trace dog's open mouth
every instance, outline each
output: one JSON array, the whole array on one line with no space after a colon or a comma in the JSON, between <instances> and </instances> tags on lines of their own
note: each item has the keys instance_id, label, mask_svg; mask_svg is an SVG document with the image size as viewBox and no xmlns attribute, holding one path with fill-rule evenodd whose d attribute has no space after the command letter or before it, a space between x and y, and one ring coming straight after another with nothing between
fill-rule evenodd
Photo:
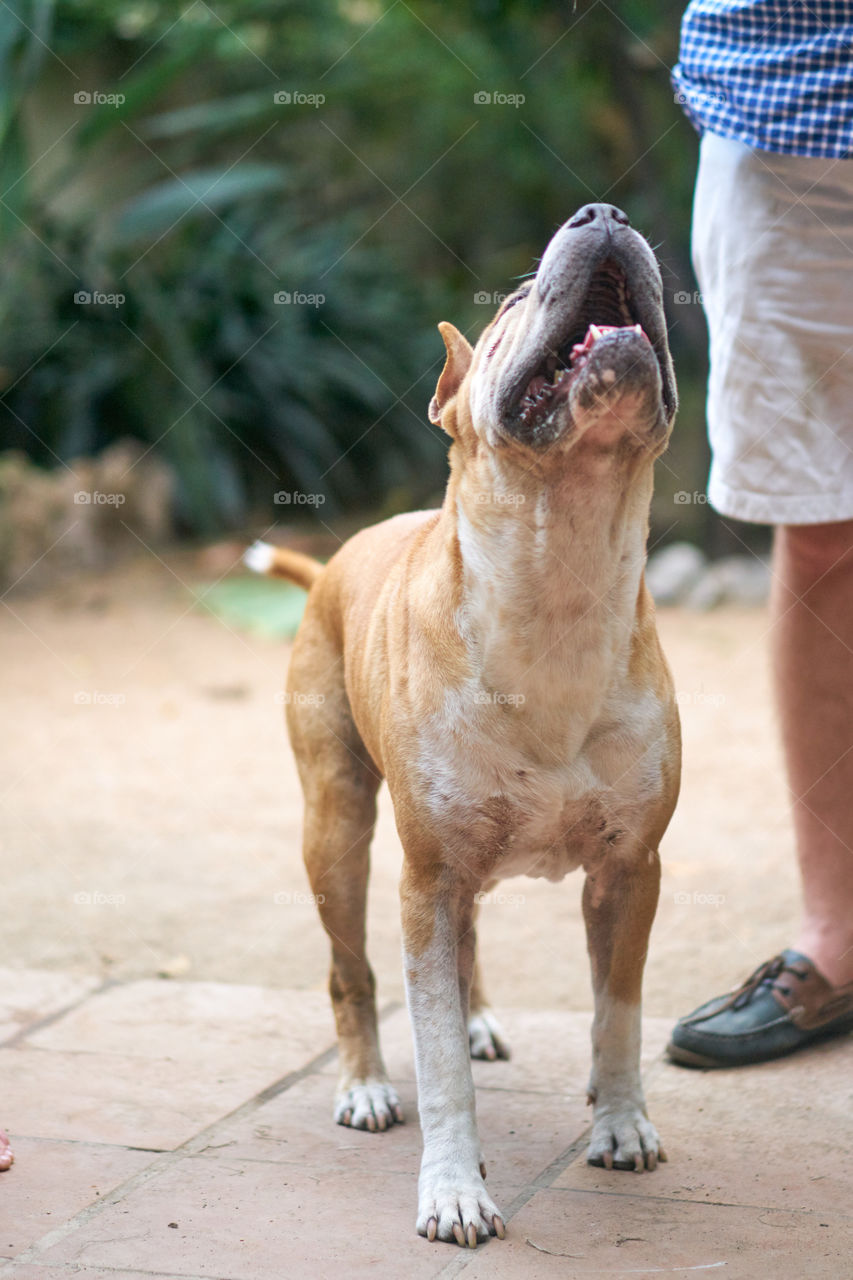
<instances>
[{"instance_id":1,"label":"dog's open mouth","mask_svg":"<svg viewBox=\"0 0 853 1280\"><path fill-rule=\"evenodd\" d=\"M614 259L607 259L593 272L583 301L558 344L548 348L531 376L519 384L509 406L510 414L526 432L533 432L546 425L568 398L570 386L582 372L596 343L615 334L637 336L649 341L641 322L640 312L633 299L626 271Z\"/></svg>"}]
</instances>

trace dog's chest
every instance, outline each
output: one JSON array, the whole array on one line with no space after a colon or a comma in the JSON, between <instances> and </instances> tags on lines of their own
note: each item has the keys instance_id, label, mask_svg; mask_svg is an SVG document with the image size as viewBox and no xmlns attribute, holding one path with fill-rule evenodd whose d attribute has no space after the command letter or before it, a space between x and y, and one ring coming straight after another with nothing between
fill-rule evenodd
<instances>
[{"instance_id":1,"label":"dog's chest","mask_svg":"<svg viewBox=\"0 0 853 1280\"><path fill-rule=\"evenodd\" d=\"M650 694L622 697L618 718L606 704L593 724L562 718L559 708L531 724L525 708L484 699L472 712L470 689L461 708L458 699L449 698L442 714L423 724L421 733L420 774L429 821L450 853L484 878L524 874L558 880L579 865L588 867L626 842L641 825L644 810L658 799L661 789L661 706Z\"/></svg>"}]
</instances>

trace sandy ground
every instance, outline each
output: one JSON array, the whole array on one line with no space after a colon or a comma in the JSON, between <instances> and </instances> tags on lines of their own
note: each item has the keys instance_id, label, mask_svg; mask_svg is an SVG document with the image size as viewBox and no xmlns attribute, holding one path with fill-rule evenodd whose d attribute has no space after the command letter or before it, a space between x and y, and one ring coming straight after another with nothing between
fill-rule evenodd
<instances>
[{"instance_id":1,"label":"sandy ground","mask_svg":"<svg viewBox=\"0 0 853 1280\"><path fill-rule=\"evenodd\" d=\"M327 951L300 860L301 796L283 728L280 698L288 646L239 633L198 609L191 588L211 574L195 553L182 551L74 582L43 597L8 596L0 613L3 724L1 826L4 903L0 963L129 976L169 976L321 989L326 981ZM769 705L764 611L725 610L704 615L662 610L659 626L679 692L686 744L682 799L663 846L664 880L647 968L645 1009L649 1015L675 1016L734 983L791 939L796 919L797 890L786 798ZM484 906L479 937L487 984L496 1004L547 1009L589 1009L591 1000L580 906L581 879L575 875L559 886L523 879L503 882L500 899ZM401 856L386 795L374 847L369 928L370 952L383 1001L402 998L397 884Z\"/></svg>"}]
</instances>

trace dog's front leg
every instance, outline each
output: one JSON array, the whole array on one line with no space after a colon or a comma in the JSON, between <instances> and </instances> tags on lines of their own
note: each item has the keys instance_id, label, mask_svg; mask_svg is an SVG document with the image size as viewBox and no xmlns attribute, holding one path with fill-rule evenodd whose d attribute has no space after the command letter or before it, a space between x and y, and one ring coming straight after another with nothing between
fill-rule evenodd
<instances>
[{"instance_id":1,"label":"dog's front leg","mask_svg":"<svg viewBox=\"0 0 853 1280\"><path fill-rule=\"evenodd\" d=\"M594 1105L594 1124L587 1156L588 1163L633 1170L654 1169L659 1160L666 1160L656 1131L647 1116L640 1075L641 1021L641 985L649 935L658 897L660 873L659 855L638 841L632 851L615 850L587 877L584 888L583 906L592 971L595 1011L592 1033L593 1055L588 1097Z\"/></svg>"},{"instance_id":2,"label":"dog's front leg","mask_svg":"<svg viewBox=\"0 0 853 1280\"><path fill-rule=\"evenodd\" d=\"M407 860L401 882L404 967L407 997L414 1038L419 1109L424 1145L419 1181L418 1232L431 1240L440 1239L474 1247L478 1240L505 1233L501 1213L486 1191L476 1120L474 1088L470 1065L466 999L474 948L464 942L472 923L473 889L462 895L458 885L450 886L444 867L413 865Z\"/></svg>"}]
</instances>

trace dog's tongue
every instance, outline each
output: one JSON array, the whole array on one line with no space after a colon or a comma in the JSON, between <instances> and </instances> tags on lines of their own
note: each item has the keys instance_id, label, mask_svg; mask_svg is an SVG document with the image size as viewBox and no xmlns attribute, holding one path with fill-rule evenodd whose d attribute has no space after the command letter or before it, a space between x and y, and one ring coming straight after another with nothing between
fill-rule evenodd
<instances>
[{"instance_id":1,"label":"dog's tongue","mask_svg":"<svg viewBox=\"0 0 853 1280\"><path fill-rule=\"evenodd\" d=\"M578 357L589 352L597 340L611 333L623 331L637 333L648 339L641 325L637 324L633 326L615 326L590 324L583 342L574 344L569 357L573 361Z\"/></svg>"},{"instance_id":2,"label":"dog's tongue","mask_svg":"<svg viewBox=\"0 0 853 1280\"><path fill-rule=\"evenodd\" d=\"M580 371L595 343L600 339L612 333L623 332L639 334L649 341L648 337L640 324L629 326L615 326L590 324L583 342L573 344L569 357L569 368L559 368L555 370L553 377L537 374L528 383L522 403L532 410L534 403L539 403L544 394L546 400L554 388L562 384L565 388L572 374Z\"/></svg>"}]
</instances>

